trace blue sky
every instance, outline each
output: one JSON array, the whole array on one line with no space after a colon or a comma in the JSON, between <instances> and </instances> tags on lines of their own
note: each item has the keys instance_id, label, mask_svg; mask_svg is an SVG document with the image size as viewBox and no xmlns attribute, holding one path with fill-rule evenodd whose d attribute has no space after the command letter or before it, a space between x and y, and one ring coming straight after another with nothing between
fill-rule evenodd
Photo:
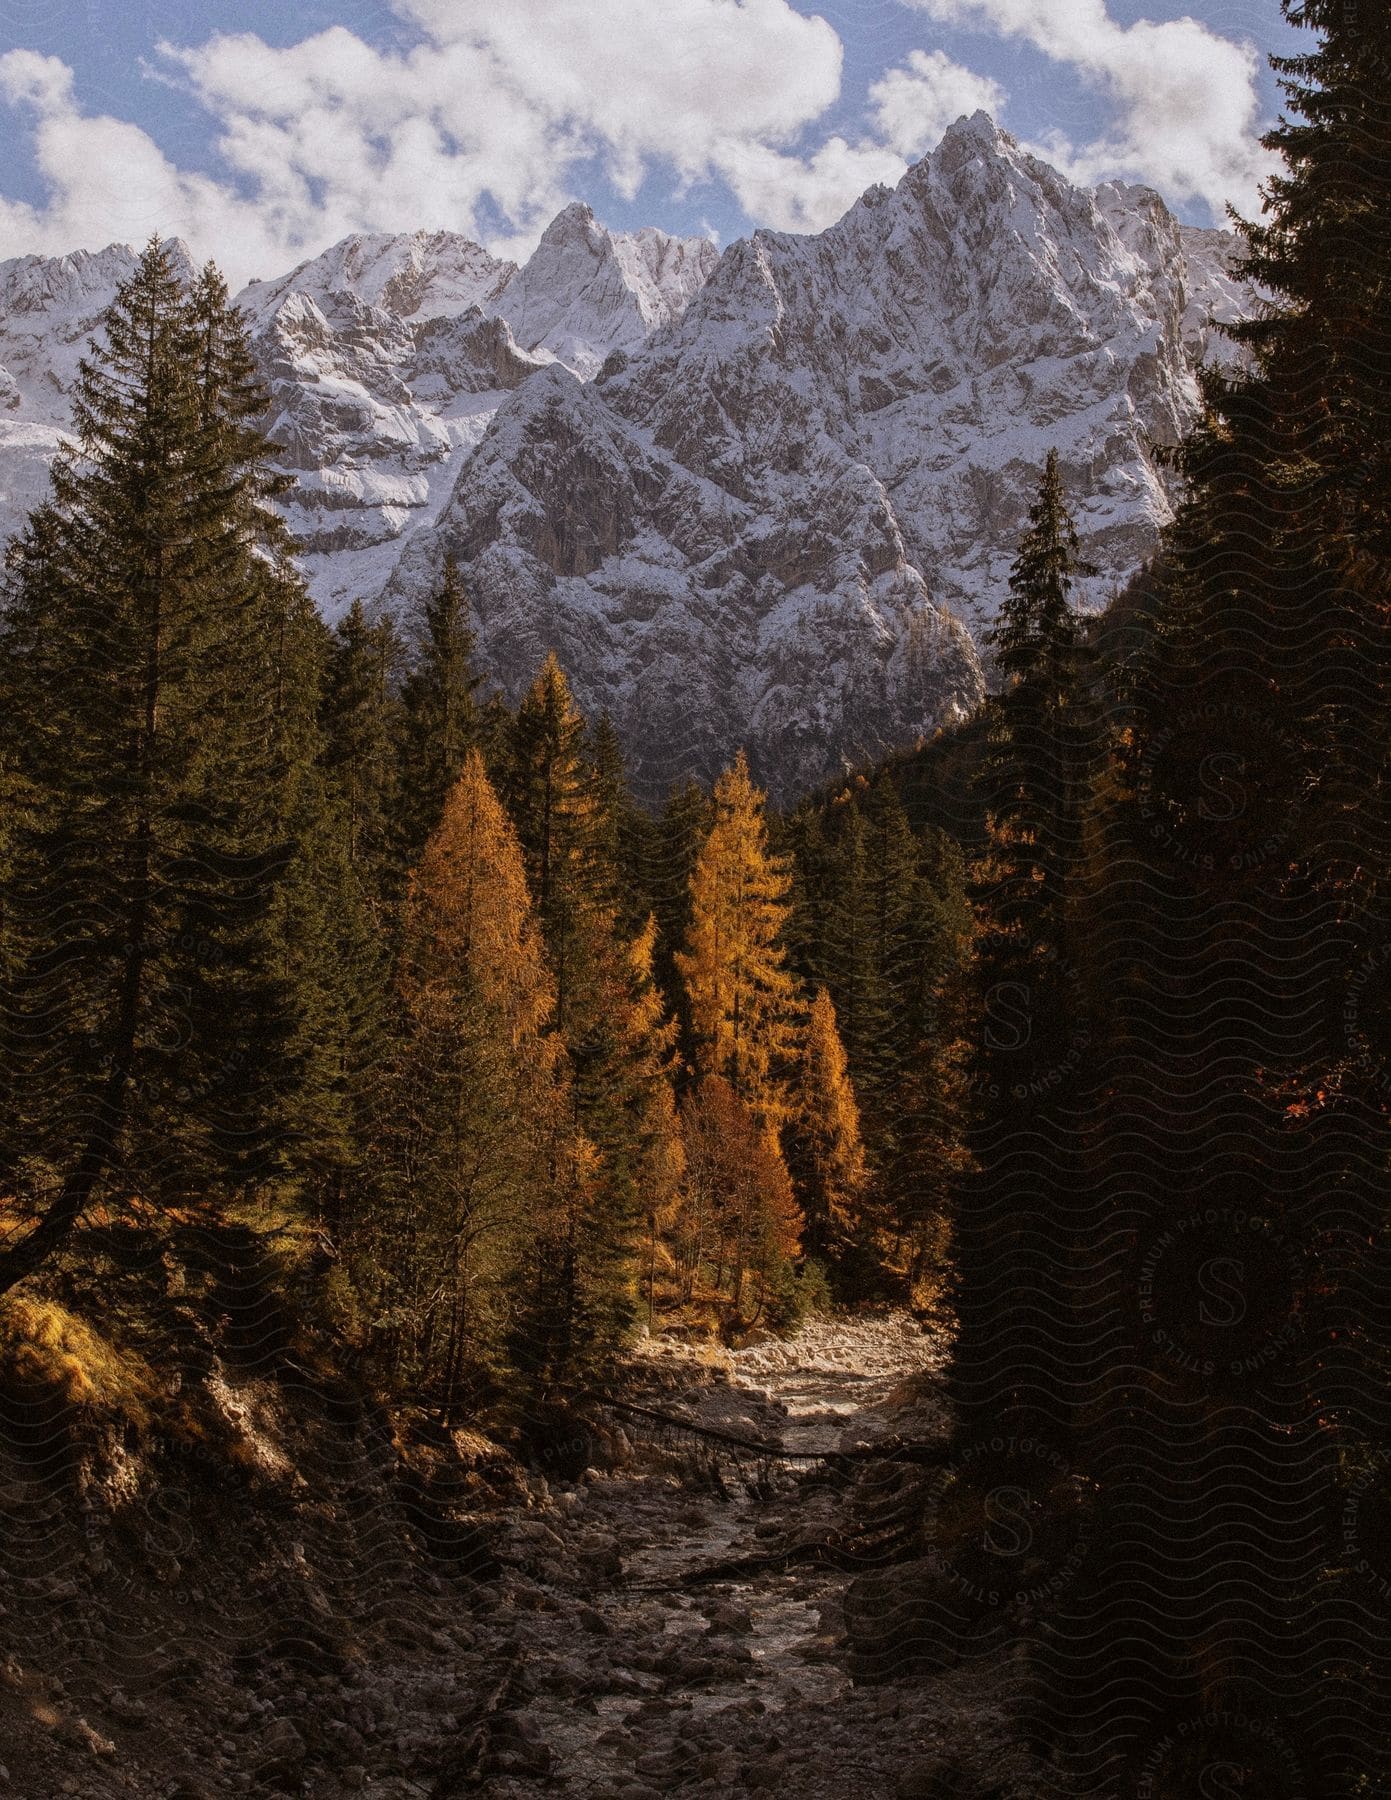
<instances>
[{"instance_id":1,"label":"blue sky","mask_svg":"<svg viewBox=\"0 0 1391 1800\"><path fill-rule=\"evenodd\" d=\"M649 223L726 242L760 224L807 231L831 222L874 180L895 181L959 113L981 106L1076 180L1146 180L1191 222L1219 221L1225 200L1251 211L1268 162L1255 140L1279 104L1264 55L1301 43L1267 0L968 0L389 0L10 0L0 8L0 258L179 232L237 280L278 272L354 229L457 228L505 254L524 255L555 210L578 196L616 228Z\"/></svg>"}]
</instances>

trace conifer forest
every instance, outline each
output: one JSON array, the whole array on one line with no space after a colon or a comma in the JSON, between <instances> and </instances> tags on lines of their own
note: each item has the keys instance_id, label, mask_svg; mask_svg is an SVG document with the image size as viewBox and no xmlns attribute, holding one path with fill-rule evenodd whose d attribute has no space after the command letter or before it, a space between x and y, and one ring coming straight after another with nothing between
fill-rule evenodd
<instances>
[{"instance_id":1,"label":"conifer forest","mask_svg":"<svg viewBox=\"0 0 1391 1800\"><path fill-rule=\"evenodd\" d=\"M480 649L490 590L452 551L405 606L363 595L325 618L280 505L291 484L245 318L213 262L191 275L156 234L119 285L80 364L70 443L6 554L0 603L0 1796L575 1796L884 1794L902 1800L1370 1800L1391 1790L1391 16L1361 0L1284 0L1304 53L1276 60L1284 99L1263 212L1238 226L1239 275L1263 298L1201 370L1199 419L1162 457L1179 500L1151 558L1098 609L1080 607L1090 495L1046 444L985 637L986 697L929 733L789 797L753 744L654 798L614 717L587 709L541 618L530 684L507 692Z\"/></svg>"}]
</instances>

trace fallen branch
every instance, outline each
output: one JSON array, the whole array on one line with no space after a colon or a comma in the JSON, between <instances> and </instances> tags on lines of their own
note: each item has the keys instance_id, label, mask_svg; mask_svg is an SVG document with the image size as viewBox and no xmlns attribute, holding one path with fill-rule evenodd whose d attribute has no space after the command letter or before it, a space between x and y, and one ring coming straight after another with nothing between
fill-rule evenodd
<instances>
[{"instance_id":1,"label":"fallen branch","mask_svg":"<svg viewBox=\"0 0 1391 1800\"><path fill-rule=\"evenodd\" d=\"M898 1560L909 1554L907 1543L909 1534L902 1526L885 1531L847 1534L834 1531L769 1550L697 1566L667 1582L635 1585L635 1591L649 1592L679 1590L717 1582L736 1581L772 1571L808 1564L847 1572Z\"/></svg>"},{"instance_id":2,"label":"fallen branch","mask_svg":"<svg viewBox=\"0 0 1391 1800\"><path fill-rule=\"evenodd\" d=\"M878 1459L928 1464L945 1459L946 1451L943 1445L891 1437L850 1450L798 1451L774 1443L750 1438L632 1402L591 1395L592 1400L601 1407L656 1421L667 1428L738 1449L759 1460L791 1462L819 1462L837 1466Z\"/></svg>"}]
</instances>

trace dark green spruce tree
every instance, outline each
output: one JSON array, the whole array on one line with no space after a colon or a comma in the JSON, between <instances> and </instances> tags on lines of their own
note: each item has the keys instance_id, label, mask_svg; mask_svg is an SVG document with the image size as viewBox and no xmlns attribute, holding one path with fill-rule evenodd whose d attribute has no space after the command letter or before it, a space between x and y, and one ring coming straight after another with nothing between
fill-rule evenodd
<instances>
[{"instance_id":1,"label":"dark green spruce tree","mask_svg":"<svg viewBox=\"0 0 1391 1800\"><path fill-rule=\"evenodd\" d=\"M398 902L402 873L393 826L398 810L396 743L400 705L395 688L402 648L390 615L369 619L360 601L355 600L335 629L328 660L321 713L324 766L341 801L347 856L383 923Z\"/></svg>"},{"instance_id":2,"label":"dark green spruce tree","mask_svg":"<svg viewBox=\"0 0 1391 1800\"><path fill-rule=\"evenodd\" d=\"M805 982L825 985L832 996L856 1094L870 1177L860 1214L861 1228L837 1277L846 1294L869 1294L888 1280L900 1290L920 1292L945 1274L947 1225L964 1158L963 983L972 934L960 849L934 826L915 836L888 771L870 781L858 777L826 804L806 804L786 822L783 841L795 860L792 962Z\"/></svg>"},{"instance_id":3,"label":"dark green spruce tree","mask_svg":"<svg viewBox=\"0 0 1391 1800\"><path fill-rule=\"evenodd\" d=\"M1079 1135L1097 1232L1082 1266L1107 1307L1102 1356L1077 1368L1080 1468L1098 1487L1090 1550L1056 1612L1046 1661L1062 1737L1094 1791L1199 1791L1217 1768L1231 1792L1368 1796L1389 1786L1385 1521L1391 1514L1386 1176L1391 1150L1384 969L1391 965L1391 827L1387 372L1391 367L1391 17L1384 8L1315 0L1285 6L1290 23L1318 34L1309 54L1278 62L1288 113L1266 141L1283 161L1258 224L1242 226L1246 272L1273 301L1234 333L1249 359L1204 381L1206 416L1180 455L1187 496L1153 573L1149 647L1092 805L1076 949L1100 1030Z\"/></svg>"},{"instance_id":4,"label":"dark green spruce tree","mask_svg":"<svg viewBox=\"0 0 1391 1800\"><path fill-rule=\"evenodd\" d=\"M575 1128L582 1145L569 1192L537 1244L533 1294L514 1339L517 1364L536 1380L592 1368L618 1341L634 1313L637 1247L642 1217L636 1179L643 1155L637 1124L645 1109L644 1090L656 1077L648 1067L652 1024L636 1025L647 1012L621 927L617 864L618 824L608 805L623 784L614 744L603 776L590 759L587 729L556 658L551 655L521 702L515 724L508 797L555 986L555 1020L568 1052Z\"/></svg>"},{"instance_id":5,"label":"dark green spruce tree","mask_svg":"<svg viewBox=\"0 0 1391 1800\"><path fill-rule=\"evenodd\" d=\"M713 823L714 809L710 793L693 780L671 791L655 823L647 869L647 888L658 929L654 972L668 1012L678 1024L678 1063L687 1069L694 1066L695 1050L687 990L676 969L674 957L687 937L691 919L691 879L699 852Z\"/></svg>"},{"instance_id":6,"label":"dark green spruce tree","mask_svg":"<svg viewBox=\"0 0 1391 1800\"><path fill-rule=\"evenodd\" d=\"M874 1147L877 1203L892 1245L892 1263L906 1272L912 1294L940 1289L949 1268L949 1233L960 1183L969 1162L965 1035L971 1005L970 962L975 934L962 851L951 837L930 825L914 836L891 779L881 774L866 799L866 844L875 983L883 1021L866 1085L864 1105L867 1139Z\"/></svg>"},{"instance_id":7,"label":"dark green spruce tree","mask_svg":"<svg viewBox=\"0 0 1391 1800\"><path fill-rule=\"evenodd\" d=\"M991 637L1001 686L988 707L988 744L980 781L986 836L969 874L976 933L971 1039L965 1068L970 1131L956 1179L953 1255L957 1338L950 1378L954 1431L952 1464L929 1515L935 1550L957 1578L934 1595L941 1612L931 1627L950 1644L1005 1616L1019 1629L1031 1571L1047 1570L1086 1490L1072 1468L1078 1368L1092 1352L1085 1263L1096 1217L1077 1198L1078 1089L1086 1070L1086 1029L1075 975L1068 895L1078 862L1093 741L1083 649L1071 591L1084 568L1056 454L1050 452ZM1000 1505L1023 1521L1018 1532L990 1527ZM918 1117L931 1118L932 1096L923 1092ZM1014 1553L1032 1539L1028 1560Z\"/></svg>"},{"instance_id":8,"label":"dark green spruce tree","mask_svg":"<svg viewBox=\"0 0 1391 1800\"><path fill-rule=\"evenodd\" d=\"M76 452L55 464L52 498L35 516L11 555L3 653L5 763L20 786L1 906L5 933L4 1060L10 1109L4 1143L6 1204L16 1213L0 1257L0 1291L31 1273L59 1248L98 1195L133 1192L166 1206L245 1187L285 1168L284 1100L297 1081L294 994L282 958L275 904L293 854L286 817L305 746L283 678L305 623L283 528L269 504L281 485L253 423L264 403L252 380L243 327L212 270L189 289L166 250L153 241L113 301L74 395Z\"/></svg>"},{"instance_id":9,"label":"dark green spruce tree","mask_svg":"<svg viewBox=\"0 0 1391 1800\"><path fill-rule=\"evenodd\" d=\"M480 741L477 693L482 681L474 668L475 641L469 618L469 603L455 558L446 558L439 584L426 596L417 625L412 665L400 688L396 822L403 866L413 868L442 816L445 798L458 778L468 752Z\"/></svg>"}]
</instances>

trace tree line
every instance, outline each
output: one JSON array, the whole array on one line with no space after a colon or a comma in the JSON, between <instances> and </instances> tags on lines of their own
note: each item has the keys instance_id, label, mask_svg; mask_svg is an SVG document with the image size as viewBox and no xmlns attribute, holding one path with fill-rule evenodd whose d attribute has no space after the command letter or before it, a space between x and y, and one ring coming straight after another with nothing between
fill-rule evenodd
<instances>
[{"instance_id":1,"label":"tree line","mask_svg":"<svg viewBox=\"0 0 1391 1800\"><path fill-rule=\"evenodd\" d=\"M1270 298L1234 335L1243 366L1202 376L1203 418L1173 457L1181 504L1156 558L1098 620L1079 620L1070 591L1083 566L1058 458L1047 458L991 643L998 690L968 725L772 817L744 760L650 816L632 804L609 723L583 720L553 659L514 710L480 691L459 575L449 567L405 631L356 607L330 632L310 607L281 527L244 333L213 271L185 290L151 245L84 370L75 419L81 443L8 559L0 729L1 1163L13 1232L0 1251L0 1290L53 1265L91 1216L139 1206L312 1219L323 1240L314 1305L394 1386L453 1413L510 1384L533 1394L592 1374L640 1318L787 1323L817 1294L926 1296L945 1271L955 1327L950 1458L913 1516L943 1582L933 1646L986 1644L1004 1616L1032 1678L1027 1728L1063 1783L1094 1793L1254 1792L1365 1795L1386 1788L1385 1520L1391 1518L1386 1180L1391 1161L1387 760L1391 740L1390 21L1344 0L1287 3L1318 48L1279 65L1291 114L1266 140L1283 161L1260 224L1243 225L1244 274Z\"/></svg>"},{"instance_id":2,"label":"tree line","mask_svg":"<svg viewBox=\"0 0 1391 1800\"><path fill-rule=\"evenodd\" d=\"M741 754L708 791L689 785L655 817L634 805L608 719L584 720L553 656L514 709L481 690L466 595L453 562L404 621L354 603L331 630L311 606L273 502L284 487L255 423L265 410L241 319L214 268L185 284L153 240L113 301L77 385L74 450L58 460L51 495L10 550L0 647L4 802L0 905L6 1210L0 1288L50 1266L94 1217L236 1218L249 1228L313 1227L316 1309L392 1387L455 1414L485 1393L563 1387L605 1367L636 1321L782 1325L828 1294L909 1293L940 1270L946 1182L961 1130L940 1076L955 1080L955 1000L971 929L960 862L942 833L912 831L891 782L855 783L786 819L772 818Z\"/></svg>"},{"instance_id":3,"label":"tree line","mask_svg":"<svg viewBox=\"0 0 1391 1800\"><path fill-rule=\"evenodd\" d=\"M1387 761L1391 735L1391 313L1391 18L1383 8L1288 0L1288 20L1318 35L1309 54L1276 61L1289 113L1265 139L1280 161L1259 223L1240 223L1241 274L1266 297L1251 320L1226 328L1246 354L1237 369L1202 373L1202 419L1173 457L1181 504L1156 558L1096 622L1078 621L1068 591L1083 565L1051 458L993 640L1001 689L953 747L929 746L904 784L920 797L970 793L971 895L977 918L967 1166L955 1193L954 1464L927 1511L934 1553L956 1572L939 1625L958 1644L1005 1615L1023 1639L1034 1681L1029 1728L1060 1779L1090 1793L1375 1794L1391 1783L1386 1722L1387 1518L1391 1516L1387 1181L1391 1165ZM1004 1494L1016 1532L992 1534L990 1505Z\"/></svg>"}]
</instances>

